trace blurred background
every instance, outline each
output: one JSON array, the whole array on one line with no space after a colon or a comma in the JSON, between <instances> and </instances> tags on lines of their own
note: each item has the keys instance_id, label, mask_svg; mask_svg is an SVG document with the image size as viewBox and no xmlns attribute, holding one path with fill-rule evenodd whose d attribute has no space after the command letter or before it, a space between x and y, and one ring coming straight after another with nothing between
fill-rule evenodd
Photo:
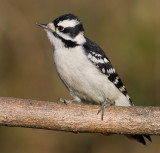
<instances>
[{"instance_id":1,"label":"blurred background","mask_svg":"<svg viewBox=\"0 0 160 153\"><path fill-rule=\"evenodd\" d=\"M159 72L160 61L160 0L136 0L132 1L124 0L118 0L114 1L110 0L105 1L89 0L44 0L0 0L0 97L11 97L51 101L55 101L60 97L71 98L58 76L56 72L52 57L53 49L46 36L45 32L34 24L37 22L42 23L48 23L60 15L67 13L72 13L78 16L84 24L85 31L85 35L101 46L111 60L113 65L121 77L135 105L154 106L160 105L160 70ZM76 134L44 130L22 128L4 127L0 127L0 153L76 153L107 153L105 152L119 153L160 152L159 145L160 137L152 135L153 143L148 143L147 147L126 138L120 135L104 136L100 134Z\"/></svg>"}]
</instances>

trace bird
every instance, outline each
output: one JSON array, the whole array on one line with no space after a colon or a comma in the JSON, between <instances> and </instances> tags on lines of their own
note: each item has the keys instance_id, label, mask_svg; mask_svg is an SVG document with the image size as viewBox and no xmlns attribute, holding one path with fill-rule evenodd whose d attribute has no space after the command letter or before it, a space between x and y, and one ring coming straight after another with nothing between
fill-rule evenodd
<instances>
[{"instance_id":1,"label":"bird","mask_svg":"<svg viewBox=\"0 0 160 153\"><path fill-rule=\"evenodd\" d=\"M105 107L113 105L116 106L134 106L131 99L128 94L126 88L111 63L109 59L99 45L98 45L93 41L85 36L83 24L76 15L68 13L60 16L55 19L47 24L43 24L35 23L46 31L48 38L54 49L53 55L53 59L56 67L57 72L60 78L68 90L72 98L73 99L68 100L60 98L59 101L66 103L77 102L81 102L89 104L95 104L100 105L100 109L99 109L97 114L102 113L101 119L103 120L104 113ZM131 137L143 144L146 145L144 137L151 141L151 137L148 135L128 135L128 137Z\"/></svg>"}]
</instances>

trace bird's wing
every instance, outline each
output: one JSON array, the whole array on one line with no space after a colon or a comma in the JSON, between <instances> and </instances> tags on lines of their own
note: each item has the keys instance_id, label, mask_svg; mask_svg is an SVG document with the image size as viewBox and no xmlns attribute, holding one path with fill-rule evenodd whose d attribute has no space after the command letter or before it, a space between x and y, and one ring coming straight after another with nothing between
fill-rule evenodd
<instances>
[{"instance_id":1,"label":"bird's wing","mask_svg":"<svg viewBox=\"0 0 160 153\"><path fill-rule=\"evenodd\" d=\"M97 44L90 40L91 39L86 38L86 42L83 46L85 50L85 52L89 60L104 74L108 77L108 78L119 90L121 92L128 98L132 106L132 102L130 98L127 93L127 91L120 78L113 67L110 61L107 57L104 52Z\"/></svg>"}]
</instances>

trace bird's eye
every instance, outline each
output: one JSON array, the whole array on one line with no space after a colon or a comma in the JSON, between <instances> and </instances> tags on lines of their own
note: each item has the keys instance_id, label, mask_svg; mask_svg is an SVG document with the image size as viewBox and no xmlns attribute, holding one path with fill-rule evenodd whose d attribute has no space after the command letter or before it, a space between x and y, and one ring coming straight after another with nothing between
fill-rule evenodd
<instances>
[{"instance_id":1,"label":"bird's eye","mask_svg":"<svg viewBox=\"0 0 160 153\"><path fill-rule=\"evenodd\" d=\"M61 31L65 30L64 29L64 27L60 26L58 26L58 30Z\"/></svg>"}]
</instances>

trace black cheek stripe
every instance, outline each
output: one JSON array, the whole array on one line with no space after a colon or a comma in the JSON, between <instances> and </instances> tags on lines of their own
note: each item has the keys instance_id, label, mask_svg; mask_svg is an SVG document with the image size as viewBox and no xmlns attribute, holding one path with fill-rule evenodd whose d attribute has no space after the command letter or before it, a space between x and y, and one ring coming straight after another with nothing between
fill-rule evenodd
<instances>
[{"instance_id":1,"label":"black cheek stripe","mask_svg":"<svg viewBox=\"0 0 160 153\"><path fill-rule=\"evenodd\" d=\"M77 46L80 46L75 42L70 40L66 40L57 34L58 33L53 32L53 35L58 38L61 39L61 40L64 44L66 48L73 48Z\"/></svg>"}]
</instances>

